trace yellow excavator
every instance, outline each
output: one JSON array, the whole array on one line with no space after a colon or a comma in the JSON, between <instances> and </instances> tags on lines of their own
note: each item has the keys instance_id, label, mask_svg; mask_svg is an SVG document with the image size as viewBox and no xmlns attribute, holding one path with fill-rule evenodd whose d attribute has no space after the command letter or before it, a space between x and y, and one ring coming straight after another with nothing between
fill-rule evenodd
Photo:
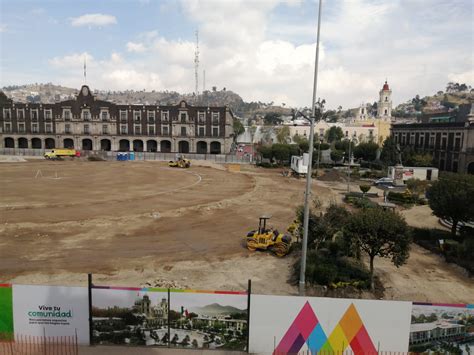
<instances>
[{"instance_id":1,"label":"yellow excavator","mask_svg":"<svg viewBox=\"0 0 474 355\"><path fill-rule=\"evenodd\" d=\"M184 156L179 156L177 160L175 161L169 161L168 166L171 167L186 168L190 168L191 164L190 160L185 158Z\"/></svg>"},{"instance_id":2,"label":"yellow excavator","mask_svg":"<svg viewBox=\"0 0 474 355\"><path fill-rule=\"evenodd\" d=\"M292 239L291 236L277 232L278 230L271 228L267 228L267 220L271 218L271 216L261 216L259 219L259 226L257 230L253 230L247 233L246 240L246 246L250 251L261 250L269 250L277 256L282 257L289 253Z\"/></svg>"}]
</instances>

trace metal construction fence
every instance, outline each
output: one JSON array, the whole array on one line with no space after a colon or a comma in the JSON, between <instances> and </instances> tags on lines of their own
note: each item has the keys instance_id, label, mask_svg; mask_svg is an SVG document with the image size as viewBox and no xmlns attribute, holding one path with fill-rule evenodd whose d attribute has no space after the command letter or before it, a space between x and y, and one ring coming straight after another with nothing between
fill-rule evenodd
<instances>
[{"instance_id":1,"label":"metal construction fence","mask_svg":"<svg viewBox=\"0 0 474 355\"><path fill-rule=\"evenodd\" d=\"M67 336L27 336L19 334L14 337L16 338L8 341L0 341L0 354L5 355L78 355L79 353L77 335Z\"/></svg>"},{"instance_id":2,"label":"metal construction fence","mask_svg":"<svg viewBox=\"0 0 474 355\"><path fill-rule=\"evenodd\" d=\"M187 158L193 160L203 160L218 163L245 164L249 164L253 162L252 156L239 156L232 154L208 154L186 153L174 153L152 152L128 152L106 151L95 151L81 150L80 155L84 157L95 156L107 160L117 160L117 155L126 153L131 158L127 160L152 161L168 161L175 160L178 154L182 154ZM5 148L0 148L0 155L10 155L30 157L43 157L45 152L49 149Z\"/></svg>"}]
</instances>

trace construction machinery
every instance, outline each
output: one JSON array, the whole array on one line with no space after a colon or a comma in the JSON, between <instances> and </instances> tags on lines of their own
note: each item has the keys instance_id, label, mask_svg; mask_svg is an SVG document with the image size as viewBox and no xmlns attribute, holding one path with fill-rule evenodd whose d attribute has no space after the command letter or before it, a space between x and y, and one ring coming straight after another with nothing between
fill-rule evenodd
<instances>
[{"instance_id":1,"label":"construction machinery","mask_svg":"<svg viewBox=\"0 0 474 355\"><path fill-rule=\"evenodd\" d=\"M60 159L63 157L75 157L80 155L79 152L74 149L53 149L44 153L44 157L47 159L52 159L52 160L56 159Z\"/></svg>"},{"instance_id":2,"label":"construction machinery","mask_svg":"<svg viewBox=\"0 0 474 355\"><path fill-rule=\"evenodd\" d=\"M187 159L183 156L179 156L176 161L169 161L168 165L169 167L188 168L191 166L191 163L189 159Z\"/></svg>"},{"instance_id":3,"label":"construction machinery","mask_svg":"<svg viewBox=\"0 0 474 355\"><path fill-rule=\"evenodd\" d=\"M267 229L267 222L272 216L261 216L259 219L259 226L257 230L253 230L247 233L246 240L246 246L250 251L261 250L269 250L279 257L283 257L289 253L292 239L291 236L277 232L279 231L270 227Z\"/></svg>"}]
</instances>

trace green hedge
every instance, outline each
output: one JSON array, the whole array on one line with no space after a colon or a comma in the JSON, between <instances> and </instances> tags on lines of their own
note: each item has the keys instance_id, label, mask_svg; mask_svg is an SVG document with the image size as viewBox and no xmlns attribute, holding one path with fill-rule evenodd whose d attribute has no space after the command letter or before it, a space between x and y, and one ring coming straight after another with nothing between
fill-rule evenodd
<instances>
[{"instance_id":1,"label":"green hedge","mask_svg":"<svg viewBox=\"0 0 474 355\"><path fill-rule=\"evenodd\" d=\"M418 197L410 193L403 192L403 193L396 192L390 191L387 196L388 200L392 202L409 205L414 204L418 202Z\"/></svg>"}]
</instances>

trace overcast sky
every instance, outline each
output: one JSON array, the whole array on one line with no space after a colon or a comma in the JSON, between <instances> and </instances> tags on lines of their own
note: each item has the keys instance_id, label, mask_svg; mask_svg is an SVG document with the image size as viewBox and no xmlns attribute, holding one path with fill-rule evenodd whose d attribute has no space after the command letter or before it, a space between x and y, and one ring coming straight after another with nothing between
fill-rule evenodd
<instances>
[{"instance_id":1,"label":"overcast sky","mask_svg":"<svg viewBox=\"0 0 474 355\"><path fill-rule=\"evenodd\" d=\"M50 82L76 88L83 84L83 60L87 56L87 80L92 89L175 90L184 93L194 92L194 64L195 30L199 29L200 53L199 90L202 90L202 71L206 69L206 89L215 86L235 91L247 101L272 101L293 106L307 106L311 104L316 35L317 4L315 0L132 0L101 1L97 0L61 1L0 0L0 45L1 61L0 86L41 82ZM469 0L324 0L321 32L320 83L317 96L326 98L329 107L354 107L363 102L374 102L386 78L392 88L395 105L417 95L428 95L444 89L448 80L474 85L473 1Z\"/></svg>"}]
</instances>

